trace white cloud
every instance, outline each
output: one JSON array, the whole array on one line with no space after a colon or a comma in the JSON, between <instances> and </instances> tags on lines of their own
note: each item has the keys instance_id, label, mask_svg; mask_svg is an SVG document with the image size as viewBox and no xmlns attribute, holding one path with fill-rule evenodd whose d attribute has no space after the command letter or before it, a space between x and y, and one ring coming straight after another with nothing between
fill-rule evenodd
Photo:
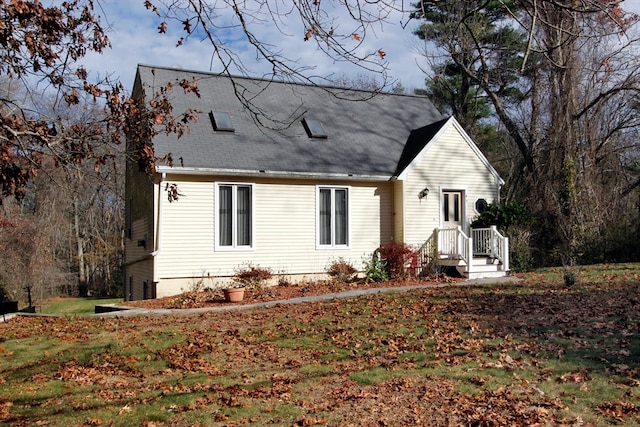
<instances>
[{"instance_id":1,"label":"white cloud","mask_svg":"<svg viewBox=\"0 0 640 427\"><path fill-rule=\"evenodd\" d=\"M167 34L159 34L157 28L162 20L150 11L145 9L142 1L101 1L97 13L101 16L103 25L110 27L109 37L112 43L112 48L99 55L89 54L83 62L93 77L111 75L123 82L129 90L132 86L137 63L207 71L221 71L220 64L214 59L211 44L206 40L199 40L196 35L191 37L180 47L176 47L176 42L183 35L178 23L170 22ZM283 56L297 60L300 67L314 67L310 74L321 76L331 74L355 78L366 73L363 69L345 62L335 61L323 54L312 41L304 42L304 30L297 15L291 14L278 30L273 23L265 22L251 27L257 38L281 51ZM400 79L405 87L423 87L424 75L416 63L420 61L420 55L410 46L414 37L410 28L402 28L400 21L403 17L392 15L389 23L368 34L358 53L373 53L380 49L386 51L391 80ZM257 77L269 72L270 68L266 61L256 62L256 51L245 40L232 42L234 51L246 65L250 75ZM354 25L345 18L338 23L339 29L347 34Z\"/></svg>"},{"instance_id":2,"label":"white cloud","mask_svg":"<svg viewBox=\"0 0 640 427\"><path fill-rule=\"evenodd\" d=\"M197 34L188 39L183 46L176 47L176 42L183 34L179 23L170 22L167 34L159 34L157 28L162 20L144 7L142 0L103 0L98 3L97 13L102 16L103 25L112 27L109 36L114 47L101 55L91 54L83 61L94 76L112 75L122 81L129 90L132 86L137 63L214 72L221 71L220 63L213 56L211 44L206 40L199 39ZM385 24L372 27L358 53L371 53L381 49L386 53L390 80L400 80L406 89L423 88L425 75L421 68L426 68L426 61L421 53L422 43L411 31L420 23L415 21L407 23L408 14L391 13ZM366 74L366 70L343 61L336 61L323 54L313 41L304 42L304 29L295 10L275 23L266 19L262 22L251 24L251 29L259 40L273 46L285 56L298 61L299 67L312 67L308 74L319 76L330 75L355 79ZM257 61L255 49L241 36L229 37L231 30L218 30L230 41L229 45L247 67L250 76L259 77L271 71L267 61ZM335 24L343 35L355 30L355 24L350 18L339 15ZM622 5L627 11L640 12L640 0L625 0ZM270 4L280 7L279 12L285 12L292 10L287 0L276 0ZM221 12L221 16L229 22L233 22L231 10Z\"/></svg>"}]
</instances>

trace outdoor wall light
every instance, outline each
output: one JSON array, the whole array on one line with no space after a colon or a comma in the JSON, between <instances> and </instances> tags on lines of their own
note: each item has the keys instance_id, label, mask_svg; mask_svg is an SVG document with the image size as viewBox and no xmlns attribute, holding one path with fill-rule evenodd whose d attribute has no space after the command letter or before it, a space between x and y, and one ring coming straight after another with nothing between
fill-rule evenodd
<instances>
[{"instance_id":1,"label":"outdoor wall light","mask_svg":"<svg viewBox=\"0 0 640 427\"><path fill-rule=\"evenodd\" d=\"M420 200L427 197L429 193L429 189L428 188L424 188L423 190L419 192L418 197Z\"/></svg>"}]
</instances>

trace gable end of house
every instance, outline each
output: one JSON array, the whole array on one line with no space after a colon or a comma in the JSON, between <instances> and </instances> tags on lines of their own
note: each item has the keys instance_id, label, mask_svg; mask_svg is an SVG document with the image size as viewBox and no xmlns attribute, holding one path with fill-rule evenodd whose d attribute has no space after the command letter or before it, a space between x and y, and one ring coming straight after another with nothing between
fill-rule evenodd
<instances>
[{"instance_id":1,"label":"gable end of house","mask_svg":"<svg viewBox=\"0 0 640 427\"><path fill-rule=\"evenodd\" d=\"M401 157L394 177L399 180L405 180L408 175L419 163L427 154L430 149L450 127L454 127L457 132L486 168L490 174L494 176L497 185L504 186L504 181L479 148L473 141L457 120L452 115L451 117L412 131L409 139Z\"/></svg>"}]
</instances>

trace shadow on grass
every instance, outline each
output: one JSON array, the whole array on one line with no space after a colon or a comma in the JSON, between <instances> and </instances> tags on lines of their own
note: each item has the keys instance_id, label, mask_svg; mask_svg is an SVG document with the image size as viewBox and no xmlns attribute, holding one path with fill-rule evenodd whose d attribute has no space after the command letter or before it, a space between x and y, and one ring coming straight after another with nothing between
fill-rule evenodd
<instances>
[{"instance_id":1,"label":"shadow on grass","mask_svg":"<svg viewBox=\"0 0 640 427\"><path fill-rule=\"evenodd\" d=\"M523 284L507 287L496 287L495 292L469 293L467 301L455 310L478 318L486 329L495 336L533 341L551 358L563 359L565 363L574 364L575 368L637 378L640 371L640 294L640 282L627 282L610 285L594 284L577 285L570 288L558 286Z\"/></svg>"},{"instance_id":2,"label":"shadow on grass","mask_svg":"<svg viewBox=\"0 0 640 427\"><path fill-rule=\"evenodd\" d=\"M59 315L78 314L93 314L96 305L111 303L122 303L122 298L89 297L75 297L73 298L59 298L54 300L46 301L37 311L44 314L55 314Z\"/></svg>"}]
</instances>

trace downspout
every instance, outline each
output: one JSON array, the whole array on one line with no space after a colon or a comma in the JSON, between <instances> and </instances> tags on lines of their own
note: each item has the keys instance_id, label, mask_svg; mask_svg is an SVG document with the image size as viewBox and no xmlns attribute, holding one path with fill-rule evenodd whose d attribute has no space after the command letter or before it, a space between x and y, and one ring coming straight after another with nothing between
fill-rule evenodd
<instances>
[{"instance_id":1,"label":"downspout","mask_svg":"<svg viewBox=\"0 0 640 427\"><path fill-rule=\"evenodd\" d=\"M162 184L166 178L166 173L163 172L160 179L158 183L157 200L157 223L155 229L156 234L154 240L154 250L151 254L153 261L153 279L154 287L158 282L158 263L155 258L160 253L161 249L162 223L163 225L162 205L162 201L161 197L162 191Z\"/></svg>"},{"instance_id":2,"label":"downspout","mask_svg":"<svg viewBox=\"0 0 640 427\"><path fill-rule=\"evenodd\" d=\"M502 188L505 184L505 181L498 175L496 175L496 176L497 198L496 203L500 203L501 199L501 194Z\"/></svg>"}]
</instances>

